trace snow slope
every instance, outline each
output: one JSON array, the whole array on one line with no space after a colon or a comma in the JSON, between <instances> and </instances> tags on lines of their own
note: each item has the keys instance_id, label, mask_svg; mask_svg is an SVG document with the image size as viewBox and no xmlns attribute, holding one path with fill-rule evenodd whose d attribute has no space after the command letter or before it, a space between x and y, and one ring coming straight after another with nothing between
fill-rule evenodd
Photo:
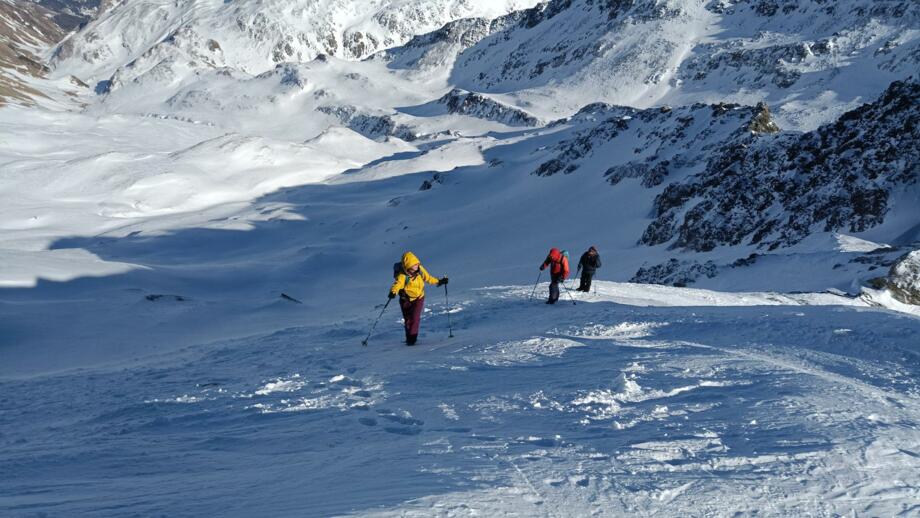
<instances>
[{"instance_id":1,"label":"snow slope","mask_svg":"<svg viewBox=\"0 0 920 518\"><path fill-rule=\"evenodd\" d=\"M48 54L55 71L43 87L54 102L0 108L0 515L231 515L332 516L915 515L919 512L920 310L867 287L920 241L917 147L916 8L911 2L631 1L472 2L463 1L120 2ZM388 306L367 348L360 345L384 304L393 262L407 249L416 252L433 275L450 275L449 291L429 287L420 346L403 347L398 311ZM599 247L604 261L594 292L543 305L547 285L536 269L550 246L566 247L574 258L590 245ZM70 73L90 81L94 90L69 90Z\"/></svg>"},{"instance_id":2,"label":"snow slope","mask_svg":"<svg viewBox=\"0 0 920 518\"><path fill-rule=\"evenodd\" d=\"M582 516L735 514L909 516L917 512L918 424L920 405L916 319L834 305L833 297L793 299L754 294L739 298L710 293L705 302L682 289L603 283L580 304L554 307L528 301L528 286L453 292L452 324L457 338L447 339L444 299L432 295L420 346L410 351L399 345L398 319L391 309L367 349L360 346L368 319L340 315L242 339L211 342L117 366L3 381L1 509L14 516L46 512L73 515L167 514L195 515L219 509L226 515L395 516ZM179 310L183 303L164 301L150 304L151 311Z\"/></svg>"},{"instance_id":3,"label":"snow slope","mask_svg":"<svg viewBox=\"0 0 920 518\"><path fill-rule=\"evenodd\" d=\"M811 255L768 257L701 283L719 291L608 282L661 252L635 243L652 200L638 181L613 185L601 174L532 174L572 132L598 124L589 109L568 123L528 134L517 129L414 143L376 142L345 129L301 146L220 133L219 128L172 119L72 116L55 142L73 142L72 129L87 123L87 149L43 147L55 125L36 123L16 147L19 188L9 187L5 199L33 191L36 201L6 208L20 228L5 228L4 247L32 246L35 254L19 264L32 281L0 290L0 381L2 385L0 507L4 514L120 515L125 513L196 515L220 509L227 515L523 515L868 514L909 516L917 511L918 319L878 308L864 300L835 294L787 294L793 286L821 289L841 276ZM360 347L390 280L389 264L407 247L417 251L434 275L450 275L450 318L456 338L446 339L447 309L441 290L430 288L420 347L402 347L399 317L390 307L367 348ZM543 305L544 282L529 301L537 266L551 243L576 251L592 242L606 255L596 294L580 295L578 304ZM259 187L263 172L312 157L331 161L316 172L339 166L349 146L379 146L382 156L333 177L300 177L247 203L245 192ZM164 177L240 188L223 198L196 205L200 189L156 189ZM62 263L71 275L55 278L38 270L56 254L86 251L111 269L100 273L75 260ZM728 131L746 127L756 109L726 115ZM95 152L118 136L125 138L123 156ZM38 173L51 157L59 161L57 178ZM696 108L700 130L708 128L713 110ZM615 216L630 225L584 225ZM170 152L189 139L201 139L201 145ZM708 145L694 133L680 144ZM461 166L435 179L431 168L450 169ZM567 209L547 217L551 202ZM865 246L845 249L862 258ZM169 124L168 136L153 136Z\"/></svg>"}]
</instances>

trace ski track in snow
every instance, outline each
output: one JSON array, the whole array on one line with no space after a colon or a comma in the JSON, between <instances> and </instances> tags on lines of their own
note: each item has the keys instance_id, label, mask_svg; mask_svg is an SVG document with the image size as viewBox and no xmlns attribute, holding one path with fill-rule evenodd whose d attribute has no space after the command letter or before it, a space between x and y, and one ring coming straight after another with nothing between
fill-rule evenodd
<instances>
[{"instance_id":1,"label":"ski track in snow","mask_svg":"<svg viewBox=\"0 0 920 518\"><path fill-rule=\"evenodd\" d=\"M0 480L0 511L13 516L64 511L69 515L169 514L196 515L221 507L240 517L251 513L384 516L562 516L671 514L870 515L911 516L920 497L920 387L917 383L916 319L875 311L856 311L839 306L785 306L668 308L620 305L602 295L580 295L582 305L550 306L529 300L525 286L475 291L452 316L457 338L447 340L444 304L430 303L419 347L398 346L400 331L392 314L366 348L360 346L364 320L345 321L335 333L320 327L295 327L262 336L213 343L123 368L95 369L0 382L0 459L5 467ZM600 292L629 291L629 286L602 282ZM910 332L884 331L888 323Z\"/></svg>"}]
</instances>

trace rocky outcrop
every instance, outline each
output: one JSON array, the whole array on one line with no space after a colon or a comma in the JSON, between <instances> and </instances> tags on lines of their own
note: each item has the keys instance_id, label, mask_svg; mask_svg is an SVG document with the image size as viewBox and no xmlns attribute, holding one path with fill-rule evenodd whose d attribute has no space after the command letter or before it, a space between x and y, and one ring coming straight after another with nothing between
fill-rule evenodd
<instances>
[{"instance_id":1,"label":"rocky outcrop","mask_svg":"<svg viewBox=\"0 0 920 518\"><path fill-rule=\"evenodd\" d=\"M448 113L472 116L478 118L502 123L511 126L535 127L541 122L535 117L520 109L509 106L477 93L465 91L460 89L453 89L437 101L446 107Z\"/></svg>"},{"instance_id":2,"label":"rocky outcrop","mask_svg":"<svg viewBox=\"0 0 920 518\"><path fill-rule=\"evenodd\" d=\"M714 278L718 273L718 266L712 261L707 261L703 263L693 260L680 260L673 258L665 262L650 266L642 266L630 280L630 282L650 284L659 284L683 287L693 283L701 277Z\"/></svg>"},{"instance_id":3,"label":"rocky outcrop","mask_svg":"<svg viewBox=\"0 0 920 518\"><path fill-rule=\"evenodd\" d=\"M681 10L653 0L551 0L515 15L514 21L462 53L458 58L453 77L483 92L503 91L528 85L542 84L574 74L595 61L603 61L612 46L609 34L617 33L634 25L647 23L653 25L678 16ZM638 58L653 68L664 68L673 46L666 37L647 36L646 44L655 50L640 57L634 53L622 59ZM643 72L634 71L643 80L654 80Z\"/></svg>"},{"instance_id":4,"label":"rocky outcrop","mask_svg":"<svg viewBox=\"0 0 920 518\"><path fill-rule=\"evenodd\" d=\"M322 106L316 109L321 112L334 117L350 129L368 138L375 140L383 140L390 136L394 136L403 140L410 141L414 140L418 137L411 129L406 126L398 124L390 115L363 113L353 106Z\"/></svg>"},{"instance_id":5,"label":"rocky outcrop","mask_svg":"<svg viewBox=\"0 0 920 518\"><path fill-rule=\"evenodd\" d=\"M884 283L885 286L898 301L908 304L920 305L920 250L915 250L905 255L896 262L891 268L888 276Z\"/></svg>"},{"instance_id":6,"label":"rocky outcrop","mask_svg":"<svg viewBox=\"0 0 920 518\"><path fill-rule=\"evenodd\" d=\"M755 125L769 126L772 122L763 120L765 107L754 107L723 103L715 105L698 104L677 108L659 108L643 110L596 103L585 107L568 120L554 122L551 126L566 124L572 126L572 134L551 148L551 158L540 164L533 174L539 176L549 176L560 173L570 174L584 167L604 166L603 174L613 186L629 178L639 179L644 187L651 188L662 184L674 173L691 169L705 163L707 158L728 140L734 140L751 134L751 127Z\"/></svg>"},{"instance_id":7,"label":"rocky outcrop","mask_svg":"<svg viewBox=\"0 0 920 518\"><path fill-rule=\"evenodd\" d=\"M52 13L54 22L65 31L69 31L77 29L92 19L100 12L108 8L113 4L115 0L29 0L40 5Z\"/></svg>"},{"instance_id":8,"label":"rocky outcrop","mask_svg":"<svg viewBox=\"0 0 920 518\"><path fill-rule=\"evenodd\" d=\"M883 222L891 193L903 187L917 184L920 173L920 85L914 80L893 83L878 100L845 114L836 122L807 133L786 133L770 136L748 134L726 142L707 163L705 171L669 185L655 199L655 218L641 238L641 243L653 245L671 242L671 247L705 252L724 245L751 244L770 249L796 244L812 232L843 230L860 233Z\"/></svg>"},{"instance_id":9,"label":"rocky outcrop","mask_svg":"<svg viewBox=\"0 0 920 518\"><path fill-rule=\"evenodd\" d=\"M434 68L452 65L458 55L490 35L517 23L525 11L516 11L496 19L476 18L467 18L449 22L439 29L429 33L416 36L400 47L381 51L375 58L387 61L391 68L427 71Z\"/></svg>"}]
</instances>

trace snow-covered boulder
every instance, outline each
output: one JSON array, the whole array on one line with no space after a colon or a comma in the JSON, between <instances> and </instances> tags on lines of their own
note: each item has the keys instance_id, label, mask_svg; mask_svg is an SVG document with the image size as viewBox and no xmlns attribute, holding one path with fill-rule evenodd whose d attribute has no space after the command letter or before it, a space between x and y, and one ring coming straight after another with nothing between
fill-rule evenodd
<instances>
[{"instance_id":1,"label":"snow-covered boulder","mask_svg":"<svg viewBox=\"0 0 920 518\"><path fill-rule=\"evenodd\" d=\"M904 256L895 263L890 270L886 285L896 299L907 304L920 305L920 250L914 250Z\"/></svg>"}]
</instances>

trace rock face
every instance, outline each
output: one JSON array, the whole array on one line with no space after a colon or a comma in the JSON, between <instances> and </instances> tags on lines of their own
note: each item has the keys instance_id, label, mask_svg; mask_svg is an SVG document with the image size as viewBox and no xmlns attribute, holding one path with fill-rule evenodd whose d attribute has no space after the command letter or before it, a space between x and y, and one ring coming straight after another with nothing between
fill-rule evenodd
<instances>
[{"instance_id":1,"label":"rock face","mask_svg":"<svg viewBox=\"0 0 920 518\"><path fill-rule=\"evenodd\" d=\"M892 267L890 271L886 282L886 286L891 292L894 297L900 301L907 304L920 305L920 250L916 250L907 254L897 261Z\"/></svg>"},{"instance_id":2,"label":"rock face","mask_svg":"<svg viewBox=\"0 0 920 518\"><path fill-rule=\"evenodd\" d=\"M668 107L640 110L597 103L585 107L573 116L550 124L556 142L535 150L533 176L572 175L602 175L612 187L635 189L632 182L647 190L652 203L651 218L638 240L641 245L660 246L676 254L712 251L717 248L741 247L744 255L790 247L813 234L823 232L859 233L883 224L897 199L912 199L920 185L920 83L912 79L892 83L878 99L844 114L836 121L810 132L781 131L765 105L747 106L726 103ZM751 259L718 264L677 257L641 267L632 281L687 285L701 278L711 278L726 268L747 266L755 261Z\"/></svg>"},{"instance_id":3,"label":"rock face","mask_svg":"<svg viewBox=\"0 0 920 518\"><path fill-rule=\"evenodd\" d=\"M454 89L443 96L438 102L446 106L448 113L466 115L498 122L511 126L526 126L530 127L537 126L540 122L537 118L519 109L509 106L477 93L464 91L460 89Z\"/></svg>"},{"instance_id":4,"label":"rock face","mask_svg":"<svg viewBox=\"0 0 920 518\"><path fill-rule=\"evenodd\" d=\"M683 261L673 258L668 261L657 265L641 267L630 280L630 282L653 284L662 284L683 287L693 283L702 276L713 278L718 274L718 267L712 260L702 263L695 261Z\"/></svg>"},{"instance_id":5,"label":"rock face","mask_svg":"<svg viewBox=\"0 0 920 518\"><path fill-rule=\"evenodd\" d=\"M709 1L707 9L729 20L748 19L747 26L761 28L783 26L806 37L793 42L766 31L753 34L748 38L734 38L719 42L707 43L698 46L694 57L682 64L678 74L679 80L706 83L730 83L742 88L771 88L788 89L814 80L807 77L822 74L837 68L842 61L861 55L863 59L875 60L878 68L907 70L917 65L916 45L913 51L899 47L903 42L896 32L876 31L873 26L880 21L891 26L914 23L920 14L916 3L907 1L870 2L854 0L830 2L803 0L743 0L735 2ZM883 44L873 50L874 40Z\"/></svg>"},{"instance_id":6,"label":"rock face","mask_svg":"<svg viewBox=\"0 0 920 518\"><path fill-rule=\"evenodd\" d=\"M398 124L390 115L361 113L355 106L321 106L317 110L337 118L341 123L350 129L373 140L382 140L392 136L408 141L416 140L416 136L410 128Z\"/></svg>"},{"instance_id":7,"label":"rock face","mask_svg":"<svg viewBox=\"0 0 920 518\"><path fill-rule=\"evenodd\" d=\"M845 114L836 122L804 134L788 133L766 136L748 133L726 141L706 164L705 170L683 181L670 184L655 200L655 218L641 238L642 244L655 245L671 242L671 247L696 251L708 251L718 246L748 244L770 249L796 244L812 232L843 230L859 233L883 222L892 193L918 182L920 175L920 85L914 80L894 82L878 100Z\"/></svg>"},{"instance_id":8,"label":"rock face","mask_svg":"<svg viewBox=\"0 0 920 518\"><path fill-rule=\"evenodd\" d=\"M74 30L85 24L95 17L99 12L103 11L112 6L115 0L29 0L40 5L53 13L53 18L56 24L66 31Z\"/></svg>"},{"instance_id":9,"label":"rock face","mask_svg":"<svg viewBox=\"0 0 920 518\"><path fill-rule=\"evenodd\" d=\"M463 80L477 90L493 92L545 84L552 80L577 74L591 64L602 62L614 45L607 36L611 33L634 34L629 25L648 23L644 28L653 29L681 13L680 8L670 8L658 2L647 0L628 1L618 0L599 2L592 0L553 0L539 5L526 11L511 25L464 52L458 60L454 75L457 80ZM667 36L656 35L654 30L643 31L648 38L641 46L648 50L656 50L642 57L654 61L648 68L663 69L673 46ZM648 79L644 65L633 70L640 81Z\"/></svg>"},{"instance_id":10,"label":"rock face","mask_svg":"<svg viewBox=\"0 0 920 518\"><path fill-rule=\"evenodd\" d=\"M43 77L49 70L35 51L53 44L63 37L64 33L61 27L53 21L54 13L39 5L29 2L16 2L9 0L0 0L0 106L10 101L29 103L33 97L41 94L28 84L28 78Z\"/></svg>"},{"instance_id":11,"label":"rock face","mask_svg":"<svg viewBox=\"0 0 920 518\"><path fill-rule=\"evenodd\" d=\"M640 110L597 103L583 108L571 118L553 124L567 124L574 127L572 134L551 148L552 158L540 164L533 174L539 176L549 176L560 173L570 174L582 169L600 169L611 185L617 185L627 178L637 178L647 188L655 187L672 178L694 170L729 139L739 139L751 133L749 127L764 116L762 108L729 104L710 105L698 104L672 109L656 109Z\"/></svg>"},{"instance_id":12,"label":"rock face","mask_svg":"<svg viewBox=\"0 0 920 518\"><path fill-rule=\"evenodd\" d=\"M517 22L522 17L522 11L516 11L495 19L479 18L467 18L449 22L436 31L416 36L402 46L382 51L374 57L388 62L391 68L413 70L426 73L436 68L452 66L457 56L463 51L478 43L483 39Z\"/></svg>"}]
</instances>

